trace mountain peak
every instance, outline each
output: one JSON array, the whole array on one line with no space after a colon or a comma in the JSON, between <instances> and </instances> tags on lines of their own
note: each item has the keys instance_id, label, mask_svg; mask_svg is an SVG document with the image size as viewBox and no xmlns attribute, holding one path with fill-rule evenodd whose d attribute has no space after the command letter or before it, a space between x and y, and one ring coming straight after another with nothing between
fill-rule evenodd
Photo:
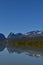
<instances>
[{"instance_id":1,"label":"mountain peak","mask_svg":"<svg viewBox=\"0 0 43 65\"><path fill-rule=\"evenodd\" d=\"M13 32L10 32L9 36L8 34L8 38L15 38L15 34Z\"/></svg>"}]
</instances>

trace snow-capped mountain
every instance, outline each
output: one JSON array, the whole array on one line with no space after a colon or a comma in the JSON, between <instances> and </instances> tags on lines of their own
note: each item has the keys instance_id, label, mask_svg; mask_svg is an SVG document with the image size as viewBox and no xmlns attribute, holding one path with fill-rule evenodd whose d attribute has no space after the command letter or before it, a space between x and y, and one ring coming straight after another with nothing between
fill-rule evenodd
<instances>
[{"instance_id":1,"label":"snow-capped mountain","mask_svg":"<svg viewBox=\"0 0 43 65\"><path fill-rule=\"evenodd\" d=\"M28 32L24 35L31 37L38 36L43 36L43 31L40 31L39 30L35 31Z\"/></svg>"}]
</instances>

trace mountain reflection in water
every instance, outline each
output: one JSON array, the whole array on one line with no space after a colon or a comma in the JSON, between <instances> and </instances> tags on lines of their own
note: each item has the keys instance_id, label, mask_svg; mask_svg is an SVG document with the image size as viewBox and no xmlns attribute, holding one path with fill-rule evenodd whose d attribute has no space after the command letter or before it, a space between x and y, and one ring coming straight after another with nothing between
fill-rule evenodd
<instances>
[{"instance_id":1,"label":"mountain reflection in water","mask_svg":"<svg viewBox=\"0 0 43 65\"><path fill-rule=\"evenodd\" d=\"M9 44L0 44L0 52L4 50L6 47L9 53L14 53L14 52L18 54L25 53L23 54L31 56L36 57L43 57L43 48L42 50L40 49L28 47L18 46L13 46Z\"/></svg>"}]
</instances>

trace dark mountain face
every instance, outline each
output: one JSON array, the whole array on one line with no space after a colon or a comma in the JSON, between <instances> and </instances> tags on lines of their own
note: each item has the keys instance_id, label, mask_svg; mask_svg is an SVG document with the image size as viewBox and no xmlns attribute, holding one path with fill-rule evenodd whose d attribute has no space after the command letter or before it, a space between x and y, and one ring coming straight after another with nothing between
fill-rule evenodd
<instances>
[{"instance_id":1,"label":"dark mountain face","mask_svg":"<svg viewBox=\"0 0 43 65\"><path fill-rule=\"evenodd\" d=\"M8 36L8 38L15 38L15 34L11 32Z\"/></svg>"},{"instance_id":2,"label":"dark mountain face","mask_svg":"<svg viewBox=\"0 0 43 65\"><path fill-rule=\"evenodd\" d=\"M0 34L0 41L1 41L5 40L5 36L1 33Z\"/></svg>"}]
</instances>

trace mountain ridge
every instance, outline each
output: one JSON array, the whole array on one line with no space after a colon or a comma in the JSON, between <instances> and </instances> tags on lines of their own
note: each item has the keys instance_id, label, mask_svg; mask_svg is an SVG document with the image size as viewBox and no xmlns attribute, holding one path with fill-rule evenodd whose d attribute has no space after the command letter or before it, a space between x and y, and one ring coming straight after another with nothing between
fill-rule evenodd
<instances>
[{"instance_id":1,"label":"mountain ridge","mask_svg":"<svg viewBox=\"0 0 43 65\"><path fill-rule=\"evenodd\" d=\"M34 31L32 31L25 33L27 34L18 33L14 34L13 31L11 35L9 33L8 38L12 38L11 37L14 36L13 38L14 38L18 37L16 38L21 37L34 37L43 36L43 30L40 31L38 30Z\"/></svg>"},{"instance_id":2,"label":"mountain ridge","mask_svg":"<svg viewBox=\"0 0 43 65\"><path fill-rule=\"evenodd\" d=\"M12 38L10 39L15 38L13 39L17 38L16 39L24 37L26 38L29 37L38 37L43 36L43 30L35 30L37 31L32 31L28 32L25 34L21 33L17 33L15 34L12 32L11 31L7 37L6 38L4 34L0 33L0 40L1 40L7 39Z\"/></svg>"}]
</instances>

